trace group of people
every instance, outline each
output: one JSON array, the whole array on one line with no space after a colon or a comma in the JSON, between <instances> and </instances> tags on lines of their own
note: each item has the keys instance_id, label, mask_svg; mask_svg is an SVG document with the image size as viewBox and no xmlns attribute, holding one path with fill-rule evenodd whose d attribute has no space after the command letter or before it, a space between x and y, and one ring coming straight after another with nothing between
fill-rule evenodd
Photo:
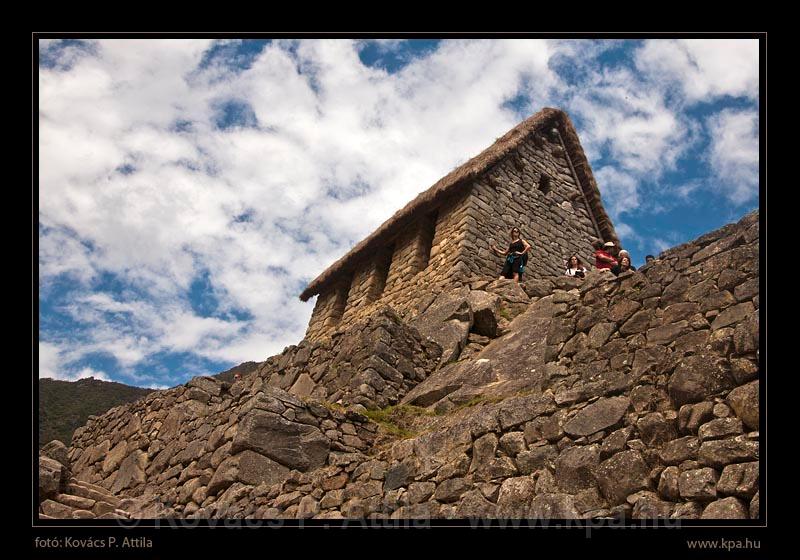
<instances>
[{"instance_id":1,"label":"group of people","mask_svg":"<svg viewBox=\"0 0 800 560\"><path fill-rule=\"evenodd\" d=\"M612 241L606 242L598 240L592 244L595 251L595 269L600 270L608 270L616 276L624 272L637 270L632 264L630 255L628 251L623 249L619 249ZM569 276L585 277L587 270L576 254L568 259L565 274ZM652 255L646 255L646 263L653 262L656 258Z\"/></svg>"},{"instance_id":2,"label":"group of people","mask_svg":"<svg viewBox=\"0 0 800 560\"><path fill-rule=\"evenodd\" d=\"M503 251L494 244L490 245L491 250L497 255L506 258L499 278L513 279L518 282L522 278L531 248L530 244L521 237L521 230L515 226L511 231L511 240L507 250ZM598 240L592 244L595 251L595 269L600 270L608 270L616 276L627 271L633 271L637 269L632 265L630 255L628 251L617 247L614 242ZM577 255L573 255L567 259L565 275L570 276L584 278L588 271ZM646 255L646 262L649 263L655 260L654 255Z\"/></svg>"},{"instance_id":3,"label":"group of people","mask_svg":"<svg viewBox=\"0 0 800 560\"><path fill-rule=\"evenodd\" d=\"M637 270L632 264L628 250L620 249L611 241L605 243L601 240L596 240L593 245L595 252L595 268L598 270L609 270L616 276L623 272Z\"/></svg>"}]
</instances>

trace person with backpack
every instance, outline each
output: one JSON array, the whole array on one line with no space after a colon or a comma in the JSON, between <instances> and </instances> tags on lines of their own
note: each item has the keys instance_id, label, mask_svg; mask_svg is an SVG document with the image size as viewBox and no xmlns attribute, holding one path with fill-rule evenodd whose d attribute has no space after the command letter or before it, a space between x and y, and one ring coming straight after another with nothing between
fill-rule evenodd
<instances>
[{"instance_id":1,"label":"person with backpack","mask_svg":"<svg viewBox=\"0 0 800 560\"><path fill-rule=\"evenodd\" d=\"M489 247L493 252L499 256L505 257L504 265L499 278L515 279L518 283L522 277L523 272L528 259L528 253L532 246L521 238L521 233L519 228L513 227L510 233L511 240L507 250L503 251L493 244Z\"/></svg>"}]
</instances>

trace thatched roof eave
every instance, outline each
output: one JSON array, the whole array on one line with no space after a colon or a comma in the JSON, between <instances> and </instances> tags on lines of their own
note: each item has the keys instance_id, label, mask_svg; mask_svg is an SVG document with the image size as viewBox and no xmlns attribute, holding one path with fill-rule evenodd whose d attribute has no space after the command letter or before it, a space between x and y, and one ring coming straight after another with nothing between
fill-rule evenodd
<instances>
[{"instance_id":1,"label":"thatched roof eave","mask_svg":"<svg viewBox=\"0 0 800 560\"><path fill-rule=\"evenodd\" d=\"M470 183L515 149L534 132L555 125L559 130L594 218L600 230L600 237L619 243L610 219L602 205L600 193L572 122L564 111L552 108L544 108L515 127L498 139L488 148L451 172L421 193L314 279L299 296L302 302L321 292L324 287L333 283L342 275L351 273L367 254L388 242L416 217L434 209L439 203L450 195L457 194L460 187Z\"/></svg>"}]
</instances>

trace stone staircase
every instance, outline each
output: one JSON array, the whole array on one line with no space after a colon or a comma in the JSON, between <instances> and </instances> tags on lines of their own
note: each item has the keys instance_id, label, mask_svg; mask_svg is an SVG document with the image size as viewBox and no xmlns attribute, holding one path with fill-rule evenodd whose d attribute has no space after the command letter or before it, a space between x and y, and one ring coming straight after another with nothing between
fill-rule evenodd
<instances>
[{"instance_id":1,"label":"stone staircase","mask_svg":"<svg viewBox=\"0 0 800 560\"><path fill-rule=\"evenodd\" d=\"M124 509L126 500L122 500L103 487L76 479L71 477L62 492L57 493L40 503L39 519L129 519L132 515Z\"/></svg>"},{"instance_id":2,"label":"stone staircase","mask_svg":"<svg viewBox=\"0 0 800 560\"><path fill-rule=\"evenodd\" d=\"M39 519L150 519L171 517L176 513L161 503L159 499L151 494L137 497L126 497L114 494L111 489L76 478L72 474L66 446L55 439L41 449L39 457Z\"/></svg>"}]
</instances>

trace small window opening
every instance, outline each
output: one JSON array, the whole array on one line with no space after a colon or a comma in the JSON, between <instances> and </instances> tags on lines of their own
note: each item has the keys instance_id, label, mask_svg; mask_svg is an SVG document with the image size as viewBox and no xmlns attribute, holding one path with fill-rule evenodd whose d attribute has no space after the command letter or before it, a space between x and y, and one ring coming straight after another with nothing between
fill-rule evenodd
<instances>
[{"instance_id":1,"label":"small window opening","mask_svg":"<svg viewBox=\"0 0 800 560\"><path fill-rule=\"evenodd\" d=\"M332 317L337 324L344 314L352 281L352 275L350 275L347 280L341 281L335 288L335 297L333 307Z\"/></svg>"},{"instance_id":2,"label":"small window opening","mask_svg":"<svg viewBox=\"0 0 800 560\"><path fill-rule=\"evenodd\" d=\"M544 195L548 194L551 189L551 177L544 173L542 173L539 181L538 188Z\"/></svg>"},{"instance_id":3,"label":"small window opening","mask_svg":"<svg viewBox=\"0 0 800 560\"><path fill-rule=\"evenodd\" d=\"M389 271L391 264L394 251L394 244L378 252L375 265L375 278L367 301L372 302L379 299L385 289Z\"/></svg>"},{"instance_id":4,"label":"small window opening","mask_svg":"<svg viewBox=\"0 0 800 560\"><path fill-rule=\"evenodd\" d=\"M419 270L424 270L428 265L435 235L436 225L438 218L438 209L428 214L421 225L422 229L421 235L422 249L422 253L420 257Z\"/></svg>"}]
</instances>

